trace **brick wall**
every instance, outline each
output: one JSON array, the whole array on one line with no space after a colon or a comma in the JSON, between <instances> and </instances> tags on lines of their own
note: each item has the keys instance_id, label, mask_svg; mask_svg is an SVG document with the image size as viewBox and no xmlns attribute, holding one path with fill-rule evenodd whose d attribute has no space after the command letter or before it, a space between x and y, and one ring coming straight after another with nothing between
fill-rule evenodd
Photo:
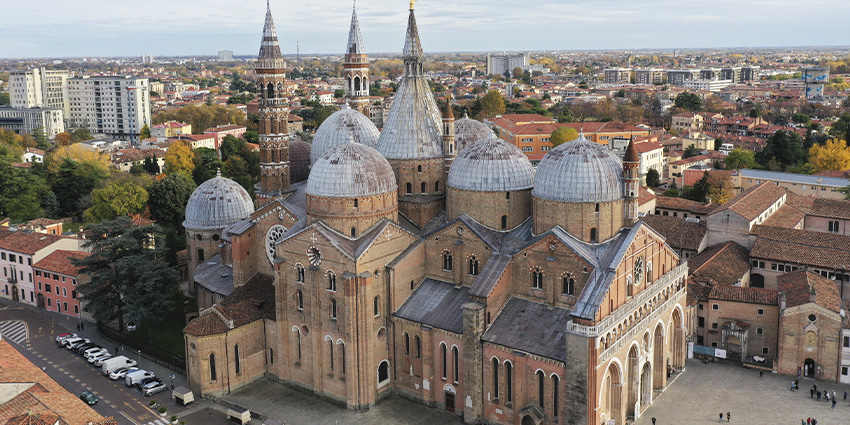
<instances>
[{"instance_id":1,"label":"brick wall","mask_svg":"<svg viewBox=\"0 0 850 425\"><path fill-rule=\"evenodd\" d=\"M502 216L506 217L504 229L513 229L527 220L531 215L531 189L519 191L503 192L476 192L451 188L448 188L447 199L447 220L452 220L465 213L482 224L493 229L502 229Z\"/></svg>"}]
</instances>

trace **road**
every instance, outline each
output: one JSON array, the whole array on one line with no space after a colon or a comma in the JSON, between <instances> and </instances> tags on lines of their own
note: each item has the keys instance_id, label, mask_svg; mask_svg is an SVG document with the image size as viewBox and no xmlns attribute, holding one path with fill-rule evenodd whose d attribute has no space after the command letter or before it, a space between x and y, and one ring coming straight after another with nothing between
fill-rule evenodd
<instances>
[{"instance_id":1,"label":"road","mask_svg":"<svg viewBox=\"0 0 850 425\"><path fill-rule=\"evenodd\" d=\"M78 332L107 348L114 355L114 345L109 344L98 335L94 325L87 326L83 332L76 331L76 321L65 319L53 313L33 310L27 307L10 306L6 302L0 310L0 333L20 352L35 365L42 367L45 372L67 390L76 395L89 390L99 398L99 402L91 407L104 416L113 416L120 425L164 425L169 422L157 412L148 407L152 398L168 409L168 416L181 412L183 408L175 404L170 395L171 391L166 391L151 397L144 397L139 390L125 386L122 381L113 381L101 374L99 369L86 362L84 358L57 345L54 340L57 335L68 332ZM142 359L141 367L154 371L166 384L170 383L169 376L172 372L151 362L146 359ZM175 384L182 385L185 379L178 375ZM138 359L136 352L127 352L128 357Z\"/></svg>"}]
</instances>

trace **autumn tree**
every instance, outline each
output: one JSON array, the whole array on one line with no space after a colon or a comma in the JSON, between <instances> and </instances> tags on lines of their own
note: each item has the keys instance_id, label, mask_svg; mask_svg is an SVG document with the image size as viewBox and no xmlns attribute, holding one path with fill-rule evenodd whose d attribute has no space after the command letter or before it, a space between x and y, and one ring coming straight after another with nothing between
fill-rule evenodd
<instances>
[{"instance_id":1,"label":"autumn tree","mask_svg":"<svg viewBox=\"0 0 850 425\"><path fill-rule=\"evenodd\" d=\"M503 97L498 90L492 90L479 100L481 111L484 117L490 118L497 115L501 115L505 113L505 102Z\"/></svg>"},{"instance_id":2,"label":"autumn tree","mask_svg":"<svg viewBox=\"0 0 850 425\"><path fill-rule=\"evenodd\" d=\"M550 140L554 148L564 143L578 139L578 132L573 128L567 126L563 126L558 128L552 133Z\"/></svg>"},{"instance_id":3,"label":"autumn tree","mask_svg":"<svg viewBox=\"0 0 850 425\"><path fill-rule=\"evenodd\" d=\"M809 151L809 162L814 172L827 171L838 171L850 169L850 153L845 140L831 139L823 145L813 145Z\"/></svg>"},{"instance_id":4,"label":"autumn tree","mask_svg":"<svg viewBox=\"0 0 850 425\"><path fill-rule=\"evenodd\" d=\"M516 67L511 71L513 78L518 79L522 77L524 73L523 69L520 67Z\"/></svg>"},{"instance_id":5,"label":"autumn tree","mask_svg":"<svg viewBox=\"0 0 850 425\"><path fill-rule=\"evenodd\" d=\"M192 105L171 111L164 111L157 114L153 119L153 124L160 124L169 121L174 121L185 122L191 124L193 129L200 132L207 128L222 125L227 125L232 124L251 127L247 121L245 115L237 108L232 106L210 105Z\"/></svg>"},{"instance_id":6,"label":"autumn tree","mask_svg":"<svg viewBox=\"0 0 850 425\"><path fill-rule=\"evenodd\" d=\"M184 173L189 176L192 175L194 168L194 161L195 155L192 149L188 145L181 141L176 141L170 145L168 150L164 158L165 164L165 171L167 174L180 173Z\"/></svg>"},{"instance_id":7,"label":"autumn tree","mask_svg":"<svg viewBox=\"0 0 850 425\"><path fill-rule=\"evenodd\" d=\"M54 139L55 143L59 146L68 146L72 144L72 136L70 133L66 132L62 132L57 134Z\"/></svg>"},{"instance_id":8,"label":"autumn tree","mask_svg":"<svg viewBox=\"0 0 850 425\"><path fill-rule=\"evenodd\" d=\"M108 174L111 168L111 161L109 156L91 149L79 144L73 144L69 146L61 146L57 148L49 158L47 165L48 169L51 173L57 172L61 164L67 159L80 163L90 163L98 167L99 169Z\"/></svg>"},{"instance_id":9,"label":"autumn tree","mask_svg":"<svg viewBox=\"0 0 850 425\"><path fill-rule=\"evenodd\" d=\"M149 195L143 187L128 179L109 182L105 187L92 191L92 207L86 210L83 217L90 222L97 222L107 220L111 220L120 217L143 212L147 204Z\"/></svg>"}]
</instances>

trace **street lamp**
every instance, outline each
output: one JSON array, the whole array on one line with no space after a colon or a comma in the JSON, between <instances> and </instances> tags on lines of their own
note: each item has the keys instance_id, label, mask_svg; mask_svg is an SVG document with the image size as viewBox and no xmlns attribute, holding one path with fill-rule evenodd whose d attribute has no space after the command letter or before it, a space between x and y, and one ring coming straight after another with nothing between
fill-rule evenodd
<instances>
[{"instance_id":1,"label":"street lamp","mask_svg":"<svg viewBox=\"0 0 850 425\"><path fill-rule=\"evenodd\" d=\"M141 352L143 351L139 350L138 351L139 360L138 363L141 368Z\"/></svg>"}]
</instances>

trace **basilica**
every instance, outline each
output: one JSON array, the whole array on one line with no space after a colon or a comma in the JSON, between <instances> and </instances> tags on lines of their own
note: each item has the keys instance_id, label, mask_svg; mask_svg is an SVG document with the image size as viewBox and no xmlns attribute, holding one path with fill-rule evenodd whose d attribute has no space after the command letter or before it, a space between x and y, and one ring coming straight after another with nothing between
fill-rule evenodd
<instances>
[{"instance_id":1,"label":"basilica","mask_svg":"<svg viewBox=\"0 0 850 425\"><path fill-rule=\"evenodd\" d=\"M440 109L429 87L412 3L403 49L404 73L381 131L368 119L369 63L355 10L343 67L348 106L330 116L317 131L312 144L289 139L285 68L271 14L268 10L256 69L259 109L261 177L256 204L239 184L219 176L199 186L188 202L185 221L191 282L201 313L184 328L189 386L199 395L217 397L261 379L274 380L361 412L393 395L457 414L465 423L544 424L621 424L640 415L686 362L685 281L688 266L638 214L638 156L632 143L623 157L582 137L552 149L535 168L517 147L497 137L485 124L466 117L456 119L449 104Z\"/></svg>"}]
</instances>

